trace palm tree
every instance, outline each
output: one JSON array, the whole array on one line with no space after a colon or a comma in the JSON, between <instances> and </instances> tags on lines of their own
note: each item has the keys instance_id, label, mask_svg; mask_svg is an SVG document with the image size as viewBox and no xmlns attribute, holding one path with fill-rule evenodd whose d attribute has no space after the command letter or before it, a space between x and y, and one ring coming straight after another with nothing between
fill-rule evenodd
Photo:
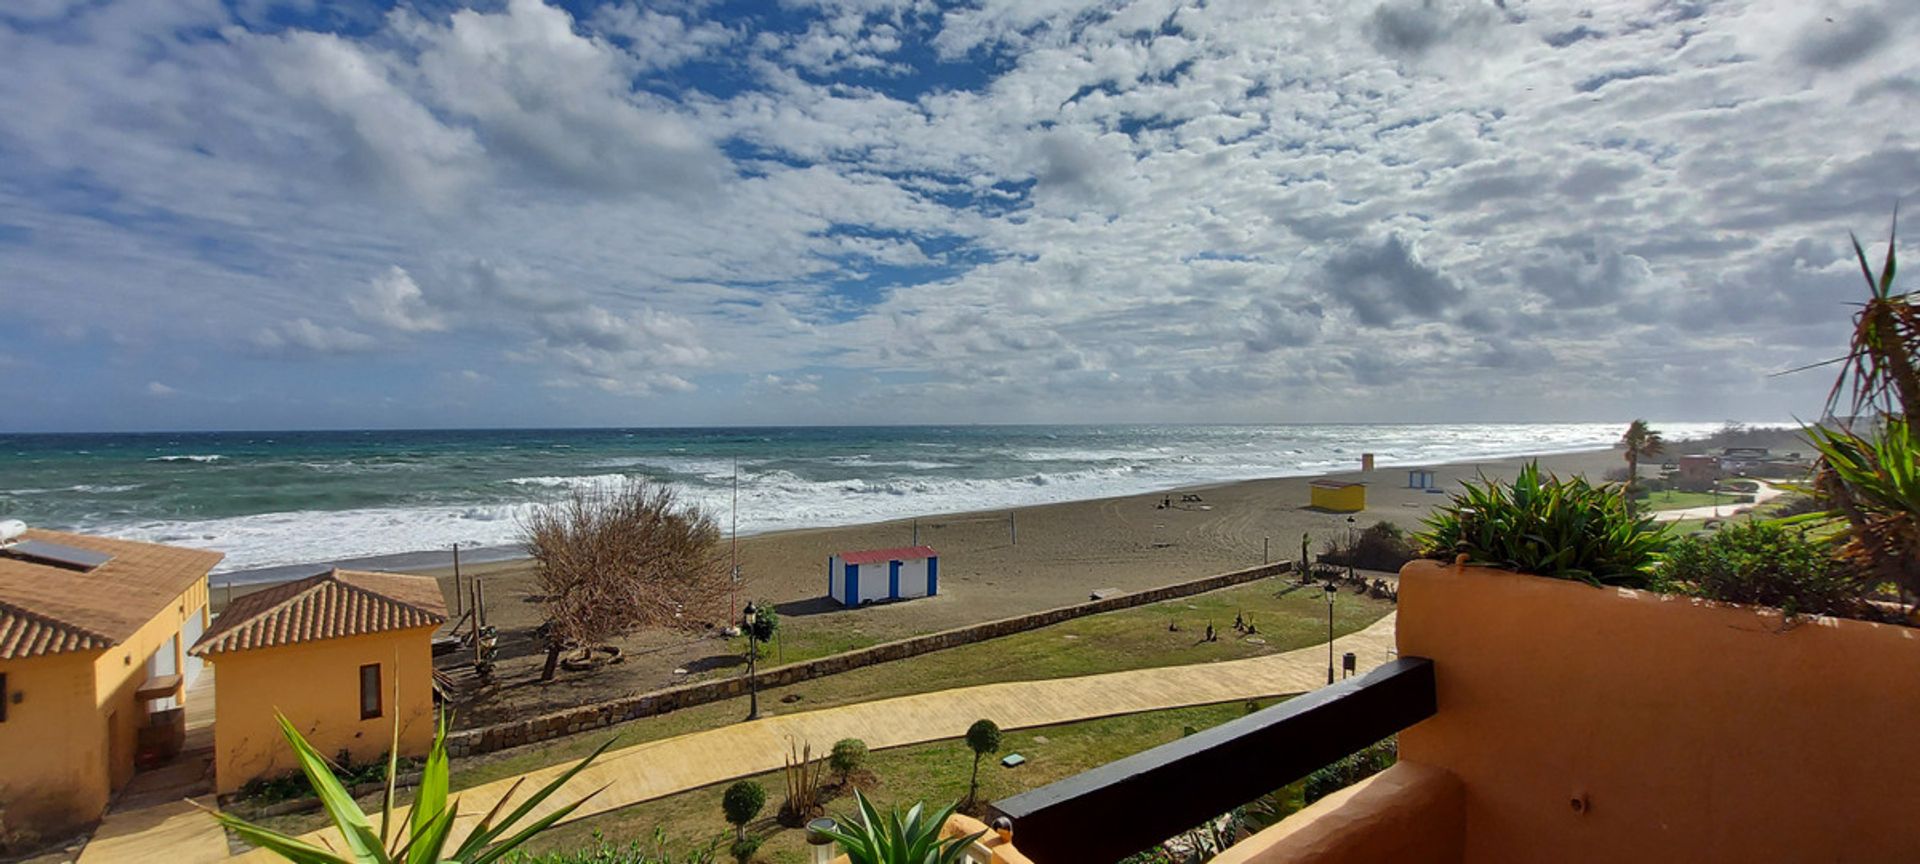
<instances>
[{"instance_id":1,"label":"palm tree","mask_svg":"<svg viewBox=\"0 0 1920 864\"><path fill-rule=\"evenodd\" d=\"M1619 442L1625 449L1624 457L1628 466L1626 483L1624 490L1631 502L1631 492L1638 478L1639 461L1643 458L1652 458L1663 452L1664 442L1660 433L1651 428L1644 419L1635 419L1629 425Z\"/></svg>"}]
</instances>

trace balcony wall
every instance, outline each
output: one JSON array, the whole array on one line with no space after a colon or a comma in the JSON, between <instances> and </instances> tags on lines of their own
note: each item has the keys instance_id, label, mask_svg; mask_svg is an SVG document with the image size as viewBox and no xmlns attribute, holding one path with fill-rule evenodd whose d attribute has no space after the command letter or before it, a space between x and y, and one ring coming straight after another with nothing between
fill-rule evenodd
<instances>
[{"instance_id":1,"label":"balcony wall","mask_svg":"<svg viewBox=\"0 0 1920 864\"><path fill-rule=\"evenodd\" d=\"M1400 654L1430 658L1436 671L1438 712L1400 734L1401 759L1452 772L1463 792L1465 862L1770 861L1909 861L1920 846L1920 776L1906 757L1920 707L1920 630L1821 617L1785 622L1778 613L1433 562L1414 562L1403 569L1397 630Z\"/></svg>"},{"instance_id":2,"label":"balcony wall","mask_svg":"<svg viewBox=\"0 0 1920 864\"><path fill-rule=\"evenodd\" d=\"M1462 790L1458 779L1445 770L1403 761L1389 769L1324 798L1273 827L1239 843L1215 858L1211 864L1460 864L1463 852Z\"/></svg>"}]
</instances>

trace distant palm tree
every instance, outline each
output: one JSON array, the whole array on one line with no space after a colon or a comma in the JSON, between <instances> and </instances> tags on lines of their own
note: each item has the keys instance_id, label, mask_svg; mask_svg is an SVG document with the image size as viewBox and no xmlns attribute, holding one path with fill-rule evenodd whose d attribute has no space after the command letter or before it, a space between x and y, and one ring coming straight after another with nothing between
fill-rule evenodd
<instances>
[{"instance_id":1,"label":"distant palm tree","mask_svg":"<svg viewBox=\"0 0 1920 864\"><path fill-rule=\"evenodd\" d=\"M1624 489L1631 502L1631 492L1638 478L1638 466L1641 458L1652 458L1661 454L1664 449L1664 442L1660 433L1651 428L1644 419L1635 419L1630 424L1618 443L1625 448L1624 457L1628 466L1626 485Z\"/></svg>"}]
</instances>

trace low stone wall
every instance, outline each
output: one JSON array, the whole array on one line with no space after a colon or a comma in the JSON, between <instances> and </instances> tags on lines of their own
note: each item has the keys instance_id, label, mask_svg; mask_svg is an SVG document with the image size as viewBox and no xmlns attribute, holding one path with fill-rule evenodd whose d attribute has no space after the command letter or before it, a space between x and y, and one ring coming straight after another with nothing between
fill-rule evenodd
<instances>
[{"instance_id":1,"label":"low stone wall","mask_svg":"<svg viewBox=\"0 0 1920 864\"><path fill-rule=\"evenodd\" d=\"M815 678L1031 630L1086 616L1204 593L1292 571L1292 562L1280 562L1185 582L899 640L839 654L765 669L758 673L762 689L791 685ZM474 755L568 735L746 694L748 682L744 675L674 687L449 734L447 745L451 756Z\"/></svg>"}]
</instances>

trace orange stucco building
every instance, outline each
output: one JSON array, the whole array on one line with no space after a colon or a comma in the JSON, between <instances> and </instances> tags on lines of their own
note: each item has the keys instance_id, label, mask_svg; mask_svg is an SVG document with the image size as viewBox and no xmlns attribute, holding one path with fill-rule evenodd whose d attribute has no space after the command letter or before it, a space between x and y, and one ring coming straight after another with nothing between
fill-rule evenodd
<instances>
[{"instance_id":1,"label":"orange stucco building","mask_svg":"<svg viewBox=\"0 0 1920 864\"><path fill-rule=\"evenodd\" d=\"M23 829L42 837L56 836L100 817L114 793L132 777L143 736L150 742L168 739L180 719L186 685L199 668L182 650L203 632L207 619L207 573L222 557L221 553L41 530L31 530L0 545L0 821L0 838Z\"/></svg>"},{"instance_id":2,"label":"orange stucco building","mask_svg":"<svg viewBox=\"0 0 1920 864\"><path fill-rule=\"evenodd\" d=\"M400 725L401 756L423 755L430 747L434 729L430 636L446 619L446 607L438 582L428 577L337 570L238 597L190 651L213 663L218 674L214 730L216 788L222 795L239 789L250 780L299 770L275 718L284 714L320 753L332 757L344 751L355 761L375 760L390 750L396 719Z\"/></svg>"}]
</instances>

